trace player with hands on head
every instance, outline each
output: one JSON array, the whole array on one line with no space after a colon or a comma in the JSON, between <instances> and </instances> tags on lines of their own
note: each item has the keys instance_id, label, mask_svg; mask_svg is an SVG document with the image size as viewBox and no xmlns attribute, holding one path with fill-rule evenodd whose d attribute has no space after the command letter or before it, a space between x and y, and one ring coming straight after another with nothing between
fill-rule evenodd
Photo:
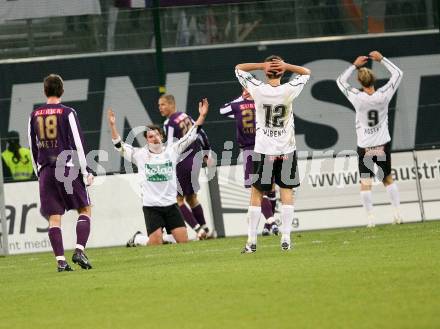
<instances>
[{"instance_id":1,"label":"player with hands on head","mask_svg":"<svg viewBox=\"0 0 440 329\"><path fill-rule=\"evenodd\" d=\"M261 210L261 204L263 193L272 190L272 179L280 187L281 209L281 250L290 250L292 245L290 236L294 214L294 197L293 188L300 186L297 165L297 161L295 137L293 107L292 103L299 94L310 77L311 72L307 68L287 63L279 56L268 56L262 63L248 63L238 64L234 70L241 85L248 90L255 102L256 124L256 129L253 170L253 181L251 191L250 205L248 211L248 239L242 253L252 253L256 251L257 239L257 231ZM267 79L267 83L258 80L249 71L264 70ZM281 78L286 71L298 75L287 83L281 84Z\"/></svg>"},{"instance_id":2,"label":"player with hands on head","mask_svg":"<svg viewBox=\"0 0 440 329\"><path fill-rule=\"evenodd\" d=\"M351 103L356 111L355 123L357 136L358 165L361 178L360 195L362 204L367 213L368 227L375 227L375 217L373 213L372 188L372 179L375 175L381 180L387 191L394 211L393 224L399 224L403 222L400 210L400 197L397 185L393 180L391 172L391 139L388 126L388 106L402 79L404 73L393 63L377 51L371 51L368 56L359 56L336 80L338 87ZM369 59L382 64L391 74L389 81L382 87L376 90L374 85L377 78L371 69L364 67ZM352 87L348 82L349 77L357 70L357 78L361 85L361 90ZM378 168L378 172L374 173L374 163Z\"/></svg>"}]
</instances>

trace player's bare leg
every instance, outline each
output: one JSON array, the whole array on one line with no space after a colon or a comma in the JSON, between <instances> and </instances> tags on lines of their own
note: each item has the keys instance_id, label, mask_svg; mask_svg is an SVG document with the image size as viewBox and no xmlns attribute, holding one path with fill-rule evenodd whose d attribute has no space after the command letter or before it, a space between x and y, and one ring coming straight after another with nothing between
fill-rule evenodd
<instances>
[{"instance_id":1,"label":"player's bare leg","mask_svg":"<svg viewBox=\"0 0 440 329\"><path fill-rule=\"evenodd\" d=\"M184 243L188 242L188 238L187 231L186 227L179 227L172 230L171 233L177 243Z\"/></svg>"},{"instance_id":2,"label":"player's bare leg","mask_svg":"<svg viewBox=\"0 0 440 329\"><path fill-rule=\"evenodd\" d=\"M402 224L403 220L400 211L400 196L399 191L397 185L394 181L391 174L387 176L382 181L386 189L393 207L393 224Z\"/></svg>"},{"instance_id":3,"label":"player's bare leg","mask_svg":"<svg viewBox=\"0 0 440 329\"><path fill-rule=\"evenodd\" d=\"M72 257L72 261L77 264L84 269L89 269L93 268L84 251L90 234L90 229L91 207L87 206L82 208L77 209L79 216L77 221L76 230L77 239L75 251Z\"/></svg>"},{"instance_id":4,"label":"player's bare leg","mask_svg":"<svg viewBox=\"0 0 440 329\"><path fill-rule=\"evenodd\" d=\"M371 188L372 190L372 179L370 178L361 178L361 182L360 191L361 202L367 214L367 218L368 222L367 227L371 228L375 226L375 218L373 212L373 206Z\"/></svg>"},{"instance_id":5,"label":"player's bare leg","mask_svg":"<svg viewBox=\"0 0 440 329\"><path fill-rule=\"evenodd\" d=\"M282 204L281 209L281 234L282 232L281 241L281 249L286 251L291 249L291 239L290 234L291 236L292 225L294 217L294 193L293 189L289 188L280 188L280 196Z\"/></svg>"},{"instance_id":6,"label":"player's bare leg","mask_svg":"<svg viewBox=\"0 0 440 329\"><path fill-rule=\"evenodd\" d=\"M148 236L149 239L147 245L162 245L163 243L163 233L162 228L158 228L157 230L153 232L149 235Z\"/></svg>"},{"instance_id":7,"label":"player's bare leg","mask_svg":"<svg viewBox=\"0 0 440 329\"><path fill-rule=\"evenodd\" d=\"M179 207L181 213L185 221L197 234L199 238L204 239L206 234L205 235L204 231L201 226L197 221L192 211L188 207L185 203L185 199L184 196L178 195L177 198L177 203ZM199 236L199 232L200 233L202 237Z\"/></svg>"},{"instance_id":8,"label":"player's bare leg","mask_svg":"<svg viewBox=\"0 0 440 329\"><path fill-rule=\"evenodd\" d=\"M49 218L49 229L48 234L55 257L57 261L58 267L58 272L68 271L72 271L72 268L68 264L65 259L63 242L62 236L61 225L61 215L50 215Z\"/></svg>"}]
</instances>

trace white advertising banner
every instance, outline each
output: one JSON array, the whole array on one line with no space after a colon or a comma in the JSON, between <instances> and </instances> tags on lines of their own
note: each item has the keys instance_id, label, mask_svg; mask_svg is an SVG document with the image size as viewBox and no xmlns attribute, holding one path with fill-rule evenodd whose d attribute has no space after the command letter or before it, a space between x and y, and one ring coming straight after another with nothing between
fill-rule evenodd
<instances>
[{"instance_id":1,"label":"white advertising banner","mask_svg":"<svg viewBox=\"0 0 440 329\"><path fill-rule=\"evenodd\" d=\"M93 205L92 210L91 233L87 247L100 247L125 245L128 239L137 231L146 232L136 174L127 174L123 175L103 176L96 177L94 185L89 188L90 197ZM5 191L6 215L9 226L9 253L14 254L52 250L48 237L48 221L41 216L39 210L40 206L38 186L38 182L24 182L22 183L12 183L4 185ZM77 216L76 211L69 211L62 219L63 242L66 249L74 249L76 242L76 235L75 231ZM198 194L200 201L204 207L205 215L208 225L212 227L212 215L207 181L203 169L201 175L201 189ZM195 233L189 228L188 233L191 239L195 239Z\"/></svg>"},{"instance_id":2,"label":"white advertising banner","mask_svg":"<svg viewBox=\"0 0 440 329\"><path fill-rule=\"evenodd\" d=\"M357 156L352 156L333 158L319 158L311 160L299 160L298 164L302 186L296 189L296 196L295 215L299 220L300 226L295 230L308 230L339 227L362 226L367 224L366 214L360 203ZM249 202L249 191L243 187L243 169L241 164L236 166L226 166L218 168L219 186L226 236L245 235L247 231L246 213ZM416 185L414 163L412 153L393 153L392 158L393 168L392 173L400 191L402 204L401 209L405 222L421 220ZM373 191L374 213L377 219L377 224L392 223L393 213L386 190L381 182L374 182ZM264 223L264 217L260 221L260 230Z\"/></svg>"},{"instance_id":3,"label":"white advertising banner","mask_svg":"<svg viewBox=\"0 0 440 329\"><path fill-rule=\"evenodd\" d=\"M422 197L425 213L426 220L436 220L440 219L440 150L431 150L427 151L417 151L418 165L418 172L419 174L422 192Z\"/></svg>"},{"instance_id":4,"label":"white advertising banner","mask_svg":"<svg viewBox=\"0 0 440 329\"><path fill-rule=\"evenodd\" d=\"M0 22L3 20L8 20L29 19L50 17L63 16L90 15L101 15L101 9L99 0L40 0L36 1L26 0L0 0Z\"/></svg>"}]
</instances>

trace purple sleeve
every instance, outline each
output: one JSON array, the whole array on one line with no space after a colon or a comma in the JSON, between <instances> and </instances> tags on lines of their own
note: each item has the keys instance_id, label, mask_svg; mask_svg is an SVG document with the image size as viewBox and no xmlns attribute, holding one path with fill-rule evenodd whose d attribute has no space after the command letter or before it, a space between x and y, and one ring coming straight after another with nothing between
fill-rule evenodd
<instances>
[{"instance_id":1,"label":"purple sleeve","mask_svg":"<svg viewBox=\"0 0 440 329\"><path fill-rule=\"evenodd\" d=\"M202 129L201 128L199 132L199 136L198 138L200 142L201 146L203 150L211 150L211 148L206 132Z\"/></svg>"}]
</instances>

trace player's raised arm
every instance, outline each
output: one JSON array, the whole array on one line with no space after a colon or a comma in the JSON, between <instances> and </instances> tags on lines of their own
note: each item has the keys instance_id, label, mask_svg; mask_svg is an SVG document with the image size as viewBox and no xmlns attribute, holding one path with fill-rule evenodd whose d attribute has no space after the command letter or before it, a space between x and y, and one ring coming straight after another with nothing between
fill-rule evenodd
<instances>
[{"instance_id":1,"label":"player's raised arm","mask_svg":"<svg viewBox=\"0 0 440 329\"><path fill-rule=\"evenodd\" d=\"M300 75L311 75L311 70L305 67L300 66L287 63L281 60L277 59L274 59L270 62L266 62L270 65L269 66L266 70L271 71L281 72L283 73L287 71L290 72Z\"/></svg>"},{"instance_id":2,"label":"player's raised arm","mask_svg":"<svg viewBox=\"0 0 440 329\"><path fill-rule=\"evenodd\" d=\"M172 145L178 154L183 153L186 149L188 147L198 138L198 134L201 130L201 127L205 121L207 115L209 110L209 105L208 101L205 97L199 104L199 116L191 128L178 142Z\"/></svg>"},{"instance_id":3,"label":"player's raised arm","mask_svg":"<svg viewBox=\"0 0 440 329\"><path fill-rule=\"evenodd\" d=\"M121 155L122 156L127 160L134 163L134 159L133 156L134 150L133 146L130 145L123 142L118 131L117 132L116 123L116 116L114 112L110 107L107 112L107 119L109 127L111 131L112 139L115 149L119 151Z\"/></svg>"},{"instance_id":4,"label":"player's raised arm","mask_svg":"<svg viewBox=\"0 0 440 329\"><path fill-rule=\"evenodd\" d=\"M372 51L369 55L370 58L384 65L391 74L389 81L382 87L377 90L382 93L383 93L388 100L390 100L396 91L401 82L403 76L403 72L394 64L387 58L383 56L380 52L376 51Z\"/></svg>"},{"instance_id":5,"label":"player's raised arm","mask_svg":"<svg viewBox=\"0 0 440 329\"><path fill-rule=\"evenodd\" d=\"M298 75L296 77L287 83L289 88L291 91L291 96L290 94L291 100L295 98L300 94L308 80L310 79L311 71L310 69L301 66L290 64L278 59L273 59L270 63L269 72L278 72L278 74L284 74L284 72L291 72Z\"/></svg>"},{"instance_id":6,"label":"player's raised arm","mask_svg":"<svg viewBox=\"0 0 440 329\"><path fill-rule=\"evenodd\" d=\"M265 70L269 63L244 63L242 64L238 64L235 68L235 72L236 76L243 88L247 89L252 96L254 96L253 93L256 87L261 86L262 82L255 78L249 71L260 70Z\"/></svg>"},{"instance_id":7,"label":"player's raised arm","mask_svg":"<svg viewBox=\"0 0 440 329\"><path fill-rule=\"evenodd\" d=\"M358 56L354 62L338 77L336 81L337 85L342 92L349 100L351 102L355 101L356 96L359 94L359 90L353 87L348 83L348 79L355 70L361 68L368 60L368 56Z\"/></svg>"}]
</instances>

